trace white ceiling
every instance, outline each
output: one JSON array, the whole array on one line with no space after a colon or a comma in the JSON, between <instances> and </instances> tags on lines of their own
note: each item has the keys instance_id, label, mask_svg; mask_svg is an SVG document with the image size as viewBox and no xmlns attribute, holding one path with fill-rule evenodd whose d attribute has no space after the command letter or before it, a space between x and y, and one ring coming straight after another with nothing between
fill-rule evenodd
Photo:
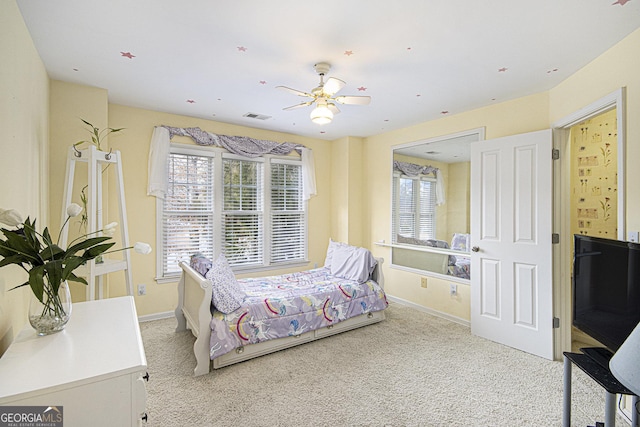
<instances>
[{"instance_id":1,"label":"white ceiling","mask_svg":"<svg viewBox=\"0 0 640 427\"><path fill-rule=\"evenodd\" d=\"M259 1L255 0L16 0L39 53L51 78L106 89L112 103L331 140L346 136L370 136L553 88L640 26L640 0L468 0L458 1L414 0L393 1L371 0L327 0L319 3L306 0ZM369 106L340 105L341 112L329 125L319 126L309 120L310 107L287 111L281 109L307 100L275 88L282 85L308 92L320 82L312 66L321 60L333 64L329 75L348 82L338 95L367 95L373 98ZM248 112L272 117L264 121L243 117Z\"/></svg>"}]
</instances>

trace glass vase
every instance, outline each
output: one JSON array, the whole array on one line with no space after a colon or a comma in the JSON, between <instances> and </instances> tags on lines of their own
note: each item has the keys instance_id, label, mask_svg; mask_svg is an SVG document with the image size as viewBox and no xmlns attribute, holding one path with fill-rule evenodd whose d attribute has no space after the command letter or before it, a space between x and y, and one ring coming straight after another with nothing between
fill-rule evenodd
<instances>
[{"instance_id":1,"label":"glass vase","mask_svg":"<svg viewBox=\"0 0 640 427\"><path fill-rule=\"evenodd\" d=\"M72 302L68 284L65 280L60 285L57 293L54 294L50 285L45 282L45 289L43 295L43 301L41 301L31 292L31 297L29 307L29 322L39 336L48 335L63 330L70 318L72 309Z\"/></svg>"}]
</instances>

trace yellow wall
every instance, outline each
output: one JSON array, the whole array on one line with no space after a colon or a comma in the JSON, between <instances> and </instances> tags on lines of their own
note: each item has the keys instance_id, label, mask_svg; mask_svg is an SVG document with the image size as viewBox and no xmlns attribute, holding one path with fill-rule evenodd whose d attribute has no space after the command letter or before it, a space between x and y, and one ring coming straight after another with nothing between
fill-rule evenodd
<instances>
[{"instance_id":1,"label":"yellow wall","mask_svg":"<svg viewBox=\"0 0 640 427\"><path fill-rule=\"evenodd\" d=\"M129 225L130 242L144 241L156 248L156 199L147 195L147 163L150 141L154 125L166 125L180 127L199 127L209 132L232 135L240 135L282 142L286 141L303 144L313 150L316 164L317 195L309 201L309 254L310 266L323 264L330 235L331 155L331 144L326 141L193 118L110 104L108 108L110 127L126 129L111 137L109 143L114 150L121 150L122 158L126 203ZM144 256L132 252L133 286L143 283L147 285L147 296L136 296L136 303L139 315L159 313L173 310L177 302L176 283L159 284L155 283L155 254ZM123 274L115 273L110 276L109 289L111 295L122 295L125 291ZM109 213L105 222L118 220L118 205L115 191L110 191ZM190 139L175 137L174 141L193 144ZM289 270L270 271L264 274L278 274ZM62 191L52 191L52 197ZM110 188L115 189L115 183L111 182Z\"/></svg>"},{"instance_id":2,"label":"yellow wall","mask_svg":"<svg viewBox=\"0 0 640 427\"><path fill-rule=\"evenodd\" d=\"M579 71L554 88L549 91L550 107L550 123L555 122L615 91L622 87L626 87L626 162L625 166L626 184L626 230L640 230L640 193L636 183L640 182L640 170L635 163L640 157L640 92L640 54L640 30L637 30Z\"/></svg>"},{"instance_id":3,"label":"yellow wall","mask_svg":"<svg viewBox=\"0 0 640 427\"><path fill-rule=\"evenodd\" d=\"M640 230L640 193L632 184L640 181L640 169L634 167L634 160L640 157L640 95L640 30L636 31L550 91L512 100L367 138L347 138L332 142L109 104L106 91L58 82L51 82L51 154L47 153L49 115L49 85L44 68L13 0L0 5L1 26L0 53L13 61L0 82L0 119L6 137L1 141L0 176L0 207L13 207L44 220L49 212L54 226L59 223L65 151L61 149L86 136L78 118L83 117L99 126L126 127L125 131L109 140L111 146L122 151L131 241L144 240L155 246L155 201L146 195L147 154L153 126L163 124L181 127L196 126L215 133L242 135L279 141L301 142L314 150L317 171L318 195L309 202L310 261L322 264L329 236L371 248L375 255L390 259L390 251L373 243L380 240L390 240L391 207L391 154L392 146L485 126L487 139L545 129L553 123L623 86L627 87L627 146L626 151L627 229ZM389 294L462 319L469 319L469 287L460 285L458 297L449 297L448 282L430 278L427 288L421 288L419 275L390 268L388 261L383 267ZM155 284L155 257L133 254L134 284L146 283L148 295L136 298L140 315L171 311L175 304L175 284ZM21 327L26 317L26 301L23 290L7 293L5 289L23 273L3 267L0 271L0 341L7 330ZM110 283L111 295L119 295L125 288L116 273ZM114 192L110 192L107 220L115 218ZM335 193L346 181L347 195ZM51 181L47 182L47 168L51 169ZM52 202L50 211L46 193Z\"/></svg>"},{"instance_id":4,"label":"yellow wall","mask_svg":"<svg viewBox=\"0 0 640 427\"><path fill-rule=\"evenodd\" d=\"M381 240L390 241L392 152L393 146L482 127L486 128L485 134L487 139L540 130L549 127L548 93L541 93L475 110L391 132L366 138L365 143L364 157L367 168L365 172L365 205L369 213L368 228L365 232L363 244L371 249L375 256L382 257L387 260L383 268L387 293L391 295L462 320L470 320L470 287L463 284L458 284L458 296L449 296L449 281L430 277L426 288L421 287L420 275L390 267L391 253L389 248L378 246L374 243Z\"/></svg>"},{"instance_id":5,"label":"yellow wall","mask_svg":"<svg viewBox=\"0 0 640 427\"><path fill-rule=\"evenodd\" d=\"M0 77L0 127L2 134L0 141L0 209L16 209L25 217L37 218L39 225L46 224L48 198L47 179L49 175L47 162L48 150L48 105L49 81L42 62L34 46L15 1L0 1L0 55L3 59ZM10 292L9 289L26 281L27 274L14 265L0 268L0 354L2 354L13 338L27 321L27 307L30 290L27 286Z\"/></svg>"},{"instance_id":6,"label":"yellow wall","mask_svg":"<svg viewBox=\"0 0 640 427\"><path fill-rule=\"evenodd\" d=\"M351 137L346 137L331 142L331 212L331 239L357 246L361 246L363 229L362 224L362 190L363 168L362 155L363 143L361 138Z\"/></svg>"},{"instance_id":7,"label":"yellow wall","mask_svg":"<svg viewBox=\"0 0 640 427\"><path fill-rule=\"evenodd\" d=\"M447 185L446 184L447 192L446 196L448 235L447 241L451 242L454 233L470 233L470 162L461 162L449 164L449 171Z\"/></svg>"},{"instance_id":8,"label":"yellow wall","mask_svg":"<svg viewBox=\"0 0 640 427\"><path fill-rule=\"evenodd\" d=\"M66 164L69 146L79 141L90 140L91 135L88 126L81 121L86 120L102 130L108 127L108 114L107 91L103 89L52 80L50 84L50 154L49 158L50 170L56 172L50 174L49 188L50 196L50 225L52 229L59 230L66 217L62 217L63 190L66 179ZM76 162L74 185L71 201L82 206L80 195L83 187L87 185L87 164ZM72 294L72 301L77 302L86 300L86 286L76 282L69 282L70 289ZM86 228L80 226L80 216L69 221L69 242L78 235L86 233ZM108 169L103 176L104 181L103 191L108 194ZM108 209L108 200L103 197L103 211ZM101 146L102 150L108 149L108 139ZM87 144L78 146L86 149Z\"/></svg>"}]
</instances>

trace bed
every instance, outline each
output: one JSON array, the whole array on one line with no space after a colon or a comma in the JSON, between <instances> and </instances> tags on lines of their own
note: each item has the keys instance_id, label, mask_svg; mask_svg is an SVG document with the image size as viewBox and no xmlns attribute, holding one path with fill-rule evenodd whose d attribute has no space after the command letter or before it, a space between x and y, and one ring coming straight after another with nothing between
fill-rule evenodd
<instances>
[{"instance_id":1,"label":"bed","mask_svg":"<svg viewBox=\"0 0 640 427\"><path fill-rule=\"evenodd\" d=\"M178 285L178 305L175 312L178 323L176 332L190 330L196 338L193 348L196 360L195 375L202 375L219 368L384 320L384 310L388 305L384 291L384 282L381 269L382 259L373 257L368 250L330 241L326 262L323 267L300 272L268 277L235 280L225 259L217 259L206 272L196 263L181 262L182 275ZM232 302L233 295L225 301L220 301L220 285L224 283L237 282L235 290L243 296ZM354 251L366 260L356 275L345 273L356 261L357 256L352 254L345 262L344 251ZM342 262L342 268L347 264L347 269L335 267Z\"/></svg>"}]
</instances>

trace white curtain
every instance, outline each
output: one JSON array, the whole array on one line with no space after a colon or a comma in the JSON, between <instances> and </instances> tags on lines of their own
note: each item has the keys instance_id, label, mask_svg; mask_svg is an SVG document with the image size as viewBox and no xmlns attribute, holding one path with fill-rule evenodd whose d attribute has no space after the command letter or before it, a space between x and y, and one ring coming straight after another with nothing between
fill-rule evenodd
<instances>
[{"instance_id":1,"label":"white curtain","mask_svg":"<svg viewBox=\"0 0 640 427\"><path fill-rule=\"evenodd\" d=\"M301 151L302 164L303 182L303 200L309 200L313 196L317 194L316 191L315 165L313 151L307 148L302 148Z\"/></svg>"},{"instance_id":2,"label":"white curtain","mask_svg":"<svg viewBox=\"0 0 640 427\"><path fill-rule=\"evenodd\" d=\"M424 166L406 162L394 161L393 166L394 170L400 171L407 176L411 177L415 177L422 175L434 174L436 179L436 205L440 206L446 202L445 187L444 180L439 169L432 166Z\"/></svg>"},{"instance_id":3,"label":"white curtain","mask_svg":"<svg viewBox=\"0 0 640 427\"><path fill-rule=\"evenodd\" d=\"M284 143L280 144L270 141L258 140L246 137L235 137L211 134L198 128L191 128L185 129L156 126L154 130L151 141L150 148L148 170L148 195L164 199L167 189L167 182L168 174L166 170L170 146L170 140L173 133L192 137L196 143L203 145L218 145L238 154L254 157L260 152L265 153L285 154L295 150L300 152L302 161L303 183L303 199L307 200L316 194L316 185L314 159L312 150L298 144Z\"/></svg>"},{"instance_id":4,"label":"white curtain","mask_svg":"<svg viewBox=\"0 0 640 427\"><path fill-rule=\"evenodd\" d=\"M435 170L436 182L436 205L439 206L445 203L446 201L444 182L444 179L442 178L442 174L438 169L436 172Z\"/></svg>"},{"instance_id":5,"label":"white curtain","mask_svg":"<svg viewBox=\"0 0 640 427\"><path fill-rule=\"evenodd\" d=\"M169 130L163 127L155 127L152 135L148 163L148 187L147 194L164 200L167 189L167 184L168 174L167 167L170 144L170 135Z\"/></svg>"}]
</instances>

